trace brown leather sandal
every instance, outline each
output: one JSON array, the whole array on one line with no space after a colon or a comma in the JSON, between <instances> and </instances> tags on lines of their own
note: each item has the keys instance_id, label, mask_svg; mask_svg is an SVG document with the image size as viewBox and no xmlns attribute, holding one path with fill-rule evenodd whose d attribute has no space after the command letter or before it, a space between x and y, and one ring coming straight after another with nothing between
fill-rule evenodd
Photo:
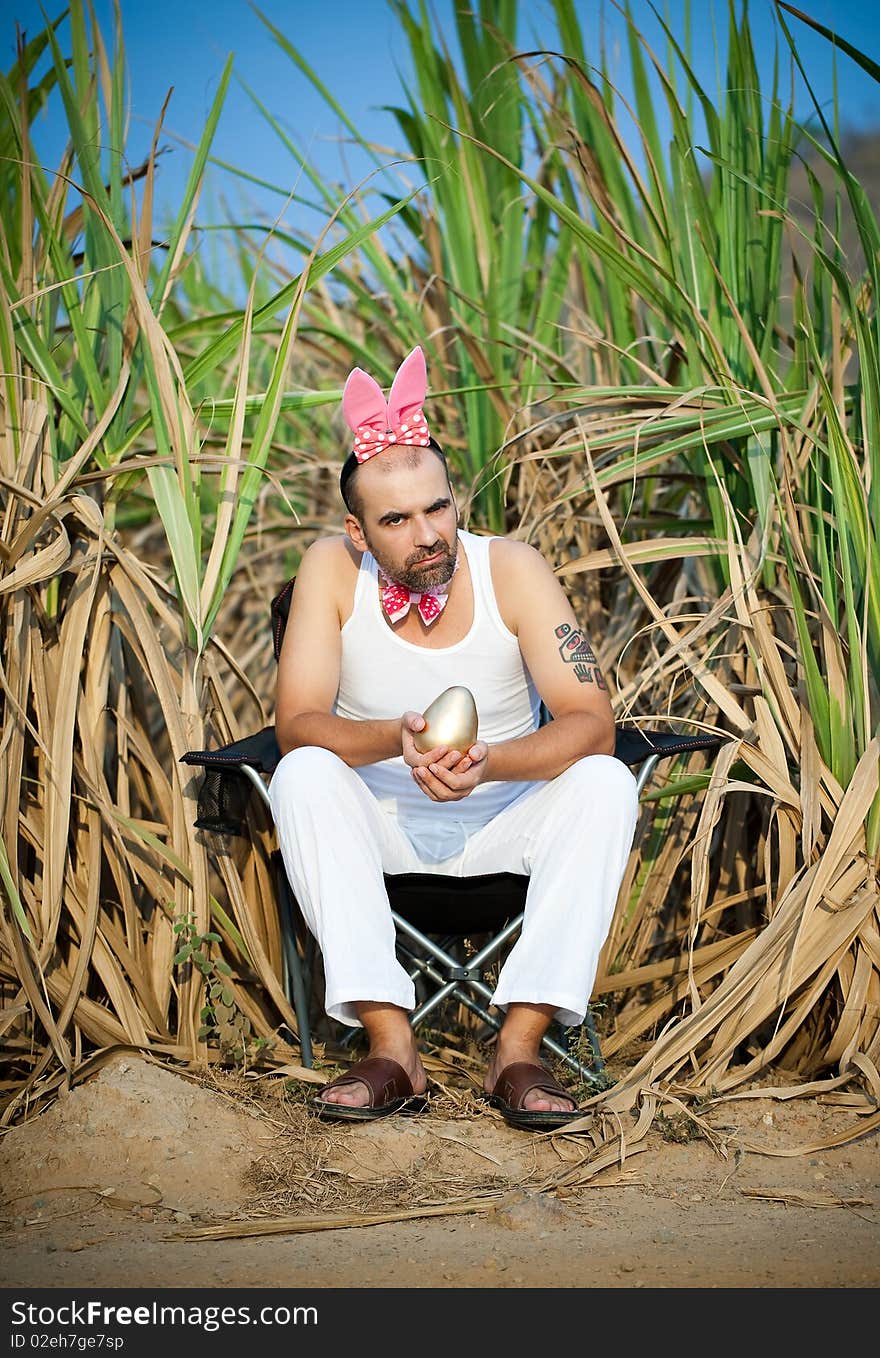
<instances>
[{"instance_id":1,"label":"brown leather sandal","mask_svg":"<svg viewBox=\"0 0 880 1358\"><path fill-rule=\"evenodd\" d=\"M499 1110L507 1124L522 1130L552 1130L583 1117L583 1113L576 1107L569 1111L527 1109L523 1106L526 1096L535 1090L575 1102L571 1093L563 1088L551 1073L541 1065L523 1061L510 1064L501 1071L491 1094L486 1095L487 1103Z\"/></svg>"},{"instance_id":2,"label":"brown leather sandal","mask_svg":"<svg viewBox=\"0 0 880 1358\"><path fill-rule=\"evenodd\" d=\"M354 1106L330 1102L319 1095L312 1096L312 1106L319 1117L328 1121L368 1121L398 1113L405 1115L415 1115L424 1111L428 1102L424 1095L416 1095L406 1071L396 1062L389 1059L368 1057L356 1063L344 1074L323 1087L322 1092L361 1083L369 1089L370 1103L364 1106Z\"/></svg>"}]
</instances>

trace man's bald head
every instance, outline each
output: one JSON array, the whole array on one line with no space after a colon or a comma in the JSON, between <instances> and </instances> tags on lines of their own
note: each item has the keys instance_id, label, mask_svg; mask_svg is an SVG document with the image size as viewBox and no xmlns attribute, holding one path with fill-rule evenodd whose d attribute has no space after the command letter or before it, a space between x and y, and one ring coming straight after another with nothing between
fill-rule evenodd
<instances>
[{"instance_id":1,"label":"man's bald head","mask_svg":"<svg viewBox=\"0 0 880 1358\"><path fill-rule=\"evenodd\" d=\"M432 437L426 446L397 445L371 457L366 464L359 463L352 452L345 460L340 476L340 491L348 512L363 523L363 502L358 487L364 469L368 468L369 477L380 476L385 472L389 472L401 464L415 468L426 455L433 454L442 464L449 484L449 473L445 455L437 442Z\"/></svg>"}]
</instances>

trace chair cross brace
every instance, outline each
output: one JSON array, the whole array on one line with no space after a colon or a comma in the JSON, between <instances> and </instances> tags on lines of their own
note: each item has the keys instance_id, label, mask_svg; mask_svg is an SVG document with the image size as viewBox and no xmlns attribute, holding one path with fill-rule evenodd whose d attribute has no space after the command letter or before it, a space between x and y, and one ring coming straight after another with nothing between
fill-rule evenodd
<instances>
[{"instance_id":1,"label":"chair cross brace","mask_svg":"<svg viewBox=\"0 0 880 1358\"><path fill-rule=\"evenodd\" d=\"M492 1000L492 991L482 983L482 964L491 959L517 931L523 921L523 913L513 919L470 960L470 967L458 967L458 961L393 909L391 916L398 928L442 964L448 979L444 981L443 974L422 957L418 957L403 944L401 950L422 975L428 976L439 988L411 1013L411 1024L416 1025L446 999L456 999L496 1032L500 1031L501 1023L457 983L463 980L486 1001ZM586 1066L546 1034L541 1044L578 1074L582 1080L598 1081L595 1058L592 1066ZM588 1028L594 1056L599 1044L593 1043L593 1032ZM587 1015L587 1024L591 1024L592 1016Z\"/></svg>"}]
</instances>

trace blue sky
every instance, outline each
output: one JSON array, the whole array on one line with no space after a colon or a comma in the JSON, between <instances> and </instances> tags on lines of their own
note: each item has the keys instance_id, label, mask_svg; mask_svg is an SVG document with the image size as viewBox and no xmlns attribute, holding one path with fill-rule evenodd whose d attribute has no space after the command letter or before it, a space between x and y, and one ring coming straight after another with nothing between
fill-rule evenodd
<instances>
[{"instance_id":1,"label":"blue sky","mask_svg":"<svg viewBox=\"0 0 880 1358\"><path fill-rule=\"evenodd\" d=\"M120 0L130 78L131 122L129 157L135 163L147 149L154 124L169 88L173 86L163 142L168 147L157 188L159 204L176 202L191 159L184 143L197 140L228 54L234 53L234 72L253 89L322 172L350 187L366 171L367 163L342 145L340 121L278 46L247 0ZM375 140L387 146L401 145L394 122L381 105L403 102L399 72L409 75L409 48L386 0L263 0L261 10L301 52L351 117ZM290 191L297 177L291 158L260 117L241 85L232 81L214 145L216 155ZM801 8L880 61L880 5L874 0L800 0ZM718 90L716 32L723 52L727 21L727 0L690 0L694 63L709 92ZM855 129L880 127L880 87L845 56L839 58L839 99L843 125ZM588 56L599 61L599 26L604 15L612 67L626 89L627 53L615 49L623 27L614 5L596 0L571 0L588 43ZM801 56L820 97L830 107L833 93L831 49L823 39L792 18ZM32 36L44 23L37 0L4 0L0 22L0 63L7 70L14 58L15 20ZM222 192L237 213L246 211L246 198L271 217L281 209L284 199L240 187L215 171L203 210L211 212ZM557 45L550 0L522 0L520 38L524 46ZM769 90L775 28L770 0L752 0L749 10L758 55ZM50 167L57 161L64 131L55 106L35 127L35 145ZM663 41L649 0L632 0L635 19L662 55ZM675 32L684 38L685 0L657 0ZM431 8L453 42L453 0L431 0ZM112 0L96 0L95 7L106 40L112 38ZM801 88L797 111L806 116L811 105ZM56 18L63 6L45 5L48 15Z\"/></svg>"}]
</instances>

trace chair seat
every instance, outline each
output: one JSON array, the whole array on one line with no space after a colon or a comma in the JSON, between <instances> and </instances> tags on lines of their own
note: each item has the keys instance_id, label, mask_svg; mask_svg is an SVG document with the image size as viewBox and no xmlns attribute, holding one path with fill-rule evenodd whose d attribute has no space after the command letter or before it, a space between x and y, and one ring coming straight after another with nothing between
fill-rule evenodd
<instances>
[{"instance_id":1,"label":"chair seat","mask_svg":"<svg viewBox=\"0 0 880 1358\"><path fill-rule=\"evenodd\" d=\"M429 873L385 874L385 882L392 909L424 933L467 934L497 929L523 912L529 881L528 876L509 872L452 877Z\"/></svg>"}]
</instances>

